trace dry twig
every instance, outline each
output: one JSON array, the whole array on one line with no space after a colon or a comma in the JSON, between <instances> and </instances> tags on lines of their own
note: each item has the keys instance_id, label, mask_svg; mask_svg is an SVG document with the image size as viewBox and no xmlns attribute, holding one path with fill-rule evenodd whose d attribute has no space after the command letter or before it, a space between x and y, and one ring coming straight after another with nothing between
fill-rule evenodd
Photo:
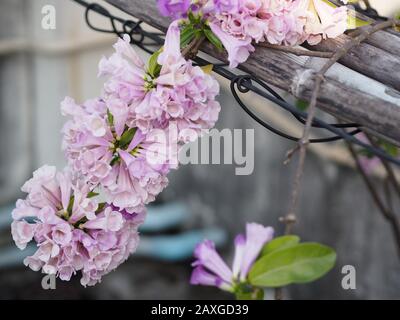
<instances>
[{"instance_id":1,"label":"dry twig","mask_svg":"<svg viewBox=\"0 0 400 320\"><path fill-rule=\"evenodd\" d=\"M293 184L292 191L289 202L289 207L287 215L280 220L285 223L285 234L290 234L297 219L296 214L296 210L298 203L301 182L304 171L307 147L311 131L313 121L315 116L318 96L322 83L324 80L324 76L329 69L352 49L364 41L370 36L376 32L390 27L399 22L394 20L390 20L366 28L362 28L359 35L352 39L342 47L337 50L315 76L315 84L308 110L308 115L302 137L299 141L297 147L292 151L288 153L291 158L298 149L299 153L299 158ZM400 227L396 223L392 216L383 208L388 220L391 221L399 246L400 244ZM283 300L283 289L278 287L275 291L275 300ZM291 160L287 157L287 161Z\"/></svg>"},{"instance_id":2,"label":"dry twig","mask_svg":"<svg viewBox=\"0 0 400 320\"><path fill-rule=\"evenodd\" d=\"M392 183L391 178L389 178L389 172L388 174L386 188L385 192L387 205L385 203L381 198L371 178L370 178L361 164L358 156L356 151L354 147L351 143L347 142L347 146L356 164L356 166L362 177L366 185L371 196L377 207L382 214L385 219L390 223L393 231L394 236L399 257L400 259L400 222L396 214L393 209L389 183Z\"/></svg>"},{"instance_id":3,"label":"dry twig","mask_svg":"<svg viewBox=\"0 0 400 320\"><path fill-rule=\"evenodd\" d=\"M182 55L186 60L193 59L197 56L199 49L201 45L205 39L205 38L202 34L202 36L194 38L182 51Z\"/></svg>"},{"instance_id":4,"label":"dry twig","mask_svg":"<svg viewBox=\"0 0 400 320\"><path fill-rule=\"evenodd\" d=\"M262 42L257 44L258 46L284 52L293 54L297 56L306 56L315 57L326 58L330 58L332 57L334 53L333 52L313 51L308 50L300 48L293 47L287 46L270 44L266 42Z\"/></svg>"},{"instance_id":5,"label":"dry twig","mask_svg":"<svg viewBox=\"0 0 400 320\"><path fill-rule=\"evenodd\" d=\"M302 138L298 141L299 159L294 179L292 191L290 199L288 213L282 220L286 224L285 233L289 235L296 220L296 210L298 203L301 181L303 174L306 155L306 147L309 142L310 132L311 134L312 123L315 116L318 96L325 74L336 62L344 56L352 49L364 41L370 36L376 32L390 27L399 22L395 20L390 20L371 26L360 28L360 35L350 40L342 47L337 49L337 50L321 69L315 75L315 82L308 110L308 115Z\"/></svg>"},{"instance_id":6,"label":"dry twig","mask_svg":"<svg viewBox=\"0 0 400 320\"><path fill-rule=\"evenodd\" d=\"M387 160L383 159L380 159L381 162L386 171L387 175L388 182L391 183L399 198L400 198L400 184L397 179L393 169L392 167ZM365 134L369 141L374 147L378 148L380 147L376 140L376 139L369 134L365 133Z\"/></svg>"}]
</instances>

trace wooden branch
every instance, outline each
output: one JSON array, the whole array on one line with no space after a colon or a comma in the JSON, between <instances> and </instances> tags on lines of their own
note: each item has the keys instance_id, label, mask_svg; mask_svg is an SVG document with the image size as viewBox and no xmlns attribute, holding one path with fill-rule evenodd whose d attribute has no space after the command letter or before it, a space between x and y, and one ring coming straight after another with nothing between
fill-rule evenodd
<instances>
[{"instance_id":1,"label":"wooden branch","mask_svg":"<svg viewBox=\"0 0 400 320\"><path fill-rule=\"evenodd\" d=\"M308 50L289 46L279 45L270 44L266 42L261 42L257 44L257 46L271 49L293 54L297 56L307 56L314 57L327 58L331 58L333 54L333 53L329 52L315 51Z\"/></svg>"},{"instance_id":2,"label":"wooden branch","mask_svg":"<svg viewBox=\"0 0 400 320\"><path fill-rule=\"evenodd\" d=\"M340 79L329 73L321 87L318 100L317 107L328 112L344 121L356 122L364 126L373 134L377 133L395 143L400 141L400 92L372 80L348 69L346 80ZM315 70L320 70L312 67L309 59L318 59L320 58L298 57L292 54L266 48L257 48L247 61L240 66L241 70L252 74L264 81L291 93L298 98L310 101L312 92L315 84L314 79ZM105 0L109 3L114 5L122 10L160 30L165 31L171 21L167 18L162 17L158 12L155 0ZM226 52L217 52L213 46L206 42L201 46L201 50L210 55L226 62ZM393 66L400 65L400 56L394 60L391 55L381 50L380 54L388 56L387 61L393 61L392 69L388 71L390 82L394 82L393 77L394 71ZM374 64L375 56L369 56L367 60L363 62L365 68ZM371 83L370 91L360 88L365 81ZM376 87L380 87L379 94L373 92ZM358 50L364 50L360 46Z\"/></svg>"},{"instance_id":3,"label":"wooden branch","mask_svg":"<svg viewBox=\"0 0 400 320\"><path fill-rule=\"evenodd\" d=\"M367 43L364 43L350 51L350 53L339 60L344 65L384 84L391 86L400 91L400 72L393 72L393 70L400 70L400 60L398 55L396 55ZM352 38L346 35L343 35L337 38L326 40L317 45L312 47L313 50L328 51L332 51L348 42ZM380 39L384 36L380 36L378 43L383 43L383 41L391 41L389 44L400 44L400 39L395 36L388 33L383 33L385 38L393 37L395 39ZM393 51L396 46L393 45Z\"/></svg>"}]
</instances>

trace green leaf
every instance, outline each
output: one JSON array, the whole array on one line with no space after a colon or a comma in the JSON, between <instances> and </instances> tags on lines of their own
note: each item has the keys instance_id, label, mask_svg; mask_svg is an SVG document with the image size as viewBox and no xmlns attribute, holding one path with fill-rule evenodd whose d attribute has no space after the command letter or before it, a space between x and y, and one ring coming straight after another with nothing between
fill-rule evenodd
<instances>
[{"instance_id":1,"label":"green leaf","mask_svg":"<svg viewBox=\"0 0 400 320\"><path fill-rule=\"evenodd\" d=\"M118 156L114 156L110 163L110 166L112 166L117 163L120 159L120 157Z\"/></svg>"},{"instance_id":2,"label":"green leaf","mask_svg":"<svg viewBox=\"0 0 400 320\"><path fill-rule=\"evenodd\" d=\"M67 213L70 215L72 215L72 211L74 203L74 199L75 200L74 196L71 196L69 201L67 209Z\"/></svg>"},{"instance_id":3,"label":"green leaf","mask_svg":"<svg viewBox=\"0 0 400 320\"><path fill-rule=\"evenodd\" d=\"M197 20L193 12L193 11L190 10L188 13L188 18L190 22L194 24L195 22L196 24Z\"/></svg>"},{"instance_id":4,"label":"green leaf","mask_svg":"<svg viewBox=\"0 0 400 320\"><path fill-rule=\"evenodd\" d=\"M266 244L262 250L261 255L262 256L269 254L274 251L290 247L296 245L300 242L300 238L298 236L292 235L287 235L289 236L284 236L275 238Z\"/></svg>"},{"instance_id":5,"label":"green leaf","mask_svg":"<svg viewBox=\"0 0 400 320\"><path fill-rule=\"evenodd\" d=\"M160 49L151 55L148 62L148 72L152 78L154 78L158 76L161 70L161 65L159 65L157 61L160 54L161 54L162 50Z\"/></svg>"},{"instance_id":6,"label":"green leaf","mask_svg":"<svg viewBox=\"0 0 400 320\"><path fill-rule=\"evenodd\" d=\"M120 141L119 142L119 147L122 148L123 148L129 144L132 140L135 134L137 129L135 128L130 128L129 130L125 131L121 137Z\"/></svg>"},{"instance_id":7,"label":"green leaf","mask_svg":"<svg viewBox=\"0 0 400 320\"><path fill-rule=\"evenodd\" d=\"M104 203L100 203L99 202L98 207L95 213L97 214L103 211L106 205L105 201Z\"/></svg>"},{"instance_id":8,"label":"green leaf","mask_svg":"<svg viewBox=\"0 0 400 320\"><path fill-rule=\"evenodd\" d=\"M309 102L304 100L298 99L296 102L296 106L299 110L304 111L306 111L309 106Z\"/></svg>"},{"instance_id":9,"label":"green leaf","mask_svg":"<svg viewBox=\"0 0 400 320\"><path fill-rule=\"evenodd\" d=\"M387 153L391 156L393 157L397 157L399 154L399 149L394 145L386 141L383 141L382 139L381 143L382 147L385 151Z\"/></svg>"},{"instance_id":10,"label":"green leaf","mask_svg":"<svg viewBox=\"0 0 400 320\"><path fill-rule=\"evenodd\" d=\"M371 159L375 157L375 155L370 151L366 149L362 149L357 151L357 154L363 157L368 157L366 158Z\"/></svg>"},{"instance_id":11,"label":"green leaf","mask_svg":"<svg viewBox=\"0 0 400 320\"><path fill-rule=\"evenodd\" d=\"M113 126L114 124L114 118L110 111L109 110L108 108L107 111L107 119L110 126Z\"/></svg>"},{"instance_id":12,"label":"green leaf","mask_svg":"<svg viewBox=\"0 0 400 320\"><path fill-rule=\"evenodd\" d=\"M211 29L206 28L204 29L203 30L204 34L206 37L217 49L222 51L224 47L221 41L211 30Z\"/></svg>"},{"instance_id":13,"label":"green leaf","mask_svg":"<svg viewBox=\"0 0 400 320\"><path fill-rule=\"evenodd\" d=\"M190 25L186 25L184 29L181 31L181 35L180 42L181 47L185 47L187 45L194 39L195 35L195 30L192 24L188 24Z\"/></svg>"},{"instance_id":14,"label":"green leaf","mask_svg":"<svg viewBox=\"0 0 400 320\"><path fill-rule=\"evenodd\" d=\"M311 282L321 277L333 268L336 260L336 254L332 248L316 243L303 243L280 250L277 250L263 256L253 266L249 274L250 285L266 287L280 287L296 283L306 283Z\"/></svg>"},{"instance_id":15,"label":"green leaf","mask_svg":"<svg viewBox=\"0 0 400 320\"><path fill-rule=\"evenodd\" d=\"M400 154L400 149L396 146L393 144L382 139L377 139L377 143L381 149L383 149L386 153L392 157L398 157ZM370 151L366 149L362 149L358 151L359 155L367 157L371 159L376 157L377 156Z\"/></svg>"},{"instance_id":16,"label":"green leaf","mask_svg":"<svg viewBox=\"0 0 400 320\"><path fill-rule=\"evenodd\" d=\"M92 191L90 191L87 196L87 198L91 198L95 197L99 195L99 193Z\"/></svg>"}]
</instances>

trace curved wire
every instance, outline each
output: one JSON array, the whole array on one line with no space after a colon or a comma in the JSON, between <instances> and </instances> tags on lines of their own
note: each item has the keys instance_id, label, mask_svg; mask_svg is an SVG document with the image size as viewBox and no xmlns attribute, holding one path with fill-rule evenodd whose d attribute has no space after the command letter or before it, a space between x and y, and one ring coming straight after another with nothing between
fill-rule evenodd
<instances>
[{"instance_id":1,"label":"curved wire","mask_svg":"<svg viewBox=\"0 0 400 320\"><path fill-rule=\"evenodd\" d=\"M246 81L255 80L249 76L237 76L230 84L231 91L234 97L242 109L252 118L258 123L267 129L276 134L287 139L294 141L299 141L302 137L295 137L285 133L273 127L263 120L261 119L243 103L237 92L235 87L237 87L238 91L242 93L247 93L251 91L248 86L244 86ZM309 140L310 143L324 143L336 141L343 139L344 138L340 136L336 135L331 137L326 138L312 139ZM267 85L258 81L256 82L259 84L271 94L281 101L286 102L278 94ZM363 131L357 129L348 133L352 135L355 135ZM292 113L296 119L303 119L298 114ZM322 127L315 122L314 126L321 128Z\"/></svg>"},{"instance_id":2,"label":"curved wire","mask_svg":"<svg viewBox=\"0 0 400 320\"><path fill-rule=\"evenodd\" d=\"M356 11L370 18L377 20L382 20L386 21L389 19L386 17L382 17L384 16L379 15L378 11L372 8L373 7L368 7L364 9L358 4L356 3L354 4L352 4L355 8Z\"/></svg>"}]
</instances>

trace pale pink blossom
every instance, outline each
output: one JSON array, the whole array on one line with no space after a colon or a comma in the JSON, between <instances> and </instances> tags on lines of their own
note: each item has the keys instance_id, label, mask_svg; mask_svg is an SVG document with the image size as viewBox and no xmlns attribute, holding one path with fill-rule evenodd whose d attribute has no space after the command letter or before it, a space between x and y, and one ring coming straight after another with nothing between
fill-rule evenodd
<instances>
[{"instance_id":1,"label":"pale pink blossom","mask_svg":"<svg viewBox=\"0 0 400 320\"><path fill-rule=\"evenodd\" d=\"M343 6L336 7L328 4L322 0L242 0L238 1L220 0L202 1L198 4L201 8L204 19L210 26L213 32L222 42L228 53L228 59L232 68L247 60L249 53L253 51L252 42L256 43L266 41L272 44L292 46L299 45L306 41L314 45L324 39L336 37L344 33L347 28L347 8Z\"/></svg>"},{"instance_id":2,"label":"pale pink blossom","mask_svg":"<svg viewBox=\"0 0 400 320\"><path fill-rule=\"evenodd\" d=\"M216 23L211 23L210 27L214 34L220 39L228 53L228 58L230 63L230 67L233 68L246 61L251 53L255 50L251 44L251 40L250 36L245 39L241 39L233 36L228 33L223 31L220 26Z\"/></svg>"},{"instance_id":3,"label":"pale pink blossom","mask_svg":"<svg viewBox=\"0 0 400 320\"><path fill-rule=\"evenodd\" d=\"M218 82L210 75L206 74L199 66L192 66L192 62L185 60L180 51L180 29L176 20L169 27L162 51L158 57L158 63L161 67L158 75L151 75L141 60L130 46L129 41L129 36L125 36L117 42L116 48L124 47L124 50L117 50L110 58L103 58L100 64L100 75L108 77L104 87L104 98L108 104L112 103L114 107L111 113L117 112L119 123L126 121L130 127L136 127L146 133L154 128L163 129L167 128L171 120L179 123L178 129L189 127L200 132L203 129L211 129L215 124L217 117L209 117L210 112L217 115L220 110L219 104L215 99L219 92ZM101 128L100 124L96 122L96 128Z\"/></svg>"},{"instance_id":4,"label":"pale pink blossom","mask_svg":"<svg viewBox=\"0 0 400 320\"><path fill-rule=\"evenodd\" d=\"M96 199L89 195L90 191L89 186L80 180L74 180L68 170L58 173L54 167L45 166L35 171L32 179L26 182L23 188L28 194L25 200L18 200L17 207L13 213L12 233L15 243L21 250L25 249L28 243L33 241L37 247L36 252L24 260L25 264L33 270L58 276L61 280L68 281L76 272L81 272L82 276L81 281L82 285L93 285L100 281L103 276L113 270L127 259L129 255L135 251L139 240L137 228L144 221L144 211L137 213L129 213L114 206L105 204L100 207Z\"/></svg>"},{"instance_id":5,"label":"pale pink blossom","mask_svg":"<svg viewBox=\"0 0 400 320\"><path fill-rule=\"evenodd\" d=\"M333 7L322 0L311 0L309 6L305 28L305 32L308 36L308 42L312 45L318 44L321 40L329 38L336 38L345 32L347 28L347 9L345 6L337 7Z\"/></svg>"},{"instance_id":6,"label":"pale pink blossom","mask_svg":"<svg viewBox=\"0 0 400 320\"><path fill-rule=\"evenodd\" d=\"M169 184L166 176L170 169L177 167L165 156L160 163L154 164L148 157L147 150L152 149L168 150L168 140L154 141L153 136L154 129L145 134L139 129L130 126L126 111L127 107L125 103L115 98L110 98L110 100L97 102L107 106L102 113L97 113L96 116L104 129L100 137L87 127L88 120L94 115L86 110L86 104L70 106L71 110L81 109L77 116L65 109L64 113L72 116L71 120L66 123L63 130L63 148L69 164L73 171L85 180L92 188L97 187L104 191L109 202L133 212L143 211L145 205L153 201L158 194ZM110 115L112 115L112 123L110 123Z\"/></svg>"},{"instance_id":7,"label":"pale pink blossom","mask_svg":"<svg viewBox=\"0 0 400 320\"><path fill-rule=\"evenodd\" d=\"M26 246L33 238L36 226L34 224L30 224L24 221L14 221L11 225L11 230L13 239L16 244L18 248L22 250L26 248Z\"/></svg>"}]
</instances>

